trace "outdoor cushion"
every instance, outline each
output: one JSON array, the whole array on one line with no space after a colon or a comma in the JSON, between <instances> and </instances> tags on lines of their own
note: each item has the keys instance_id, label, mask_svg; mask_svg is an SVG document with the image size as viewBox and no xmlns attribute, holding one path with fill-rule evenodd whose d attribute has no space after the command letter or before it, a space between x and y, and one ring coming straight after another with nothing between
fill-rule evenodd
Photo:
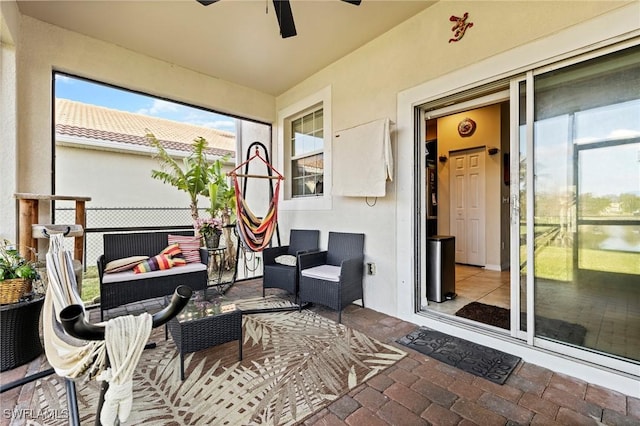
<instances>
[{"instance_id":1,"label":"outdoor cushion","mask_svg":"<svg viewBox=\"0 0 640 426\"><path fill-rule=\"evenodd\" d=\"M201 263L200 250L200 236L188 236L176 235L168 234L168 244L173 244L177 243L179 246L184 258L186 259L187 263Z\"/></svg>"},{"instance_id":2,"label":"outdoor cushion","mask_svg":"<svg viewBox=\"0 0 640 426\"><path fill-rule=\"evenodd\" d=\"M183 254L181 249L178 243L172 243L160 252L159 254L164 255L166 255L172 258L177 257L183 257Z\"/></svg>"},{"instance_id":3,"label":"outdoor cushion","mask_svg":"<svg viewBox=\"0 0 640 426\"><path fill-rule=\"evenodd\" d=\"M339 266L330 265L322 265L306 269L301 271L301 275L307 277L322 280L335 282L339 282L341 269Z\"/></svg>"},{"instance_id":4,"label":"outdoor cushion","mask_svg":"<svg viewBox=\"0 0 640 426\"><path fill-rule=\"evenodd\" d=\"M182 257L173 257L175 258L171 258L172 267L184 266L187 265L187 261Z\"/></svg>"},{"instance_id":5,"label":"outdoor cushion","mask_svg":"<svg viewBox=\"0 0 640 426\"><path fill-rule=\"evenodd\" d=\"M281 255L276 257L275 257L274 261L279 264L287 266L296 266L297 261L296 256L290 255Z\"/></svg>"},{"instance_id":6,"label":"outdoor cushion","mask_svg":"<svg viewBox=\"0 0 640 426\"><path fill-rule=\"evenodd\" d=\"M159 254L142 262L137 265L133 268L133 272L138 274L158 270L163 270L172 268L173 264L170 256L163 254Z\"/></svg>"},{"instance_id":7,"label":"outdoor cushion","mask_svg":"<svg viewBox=\"0 0 640 426\"><path fill-rule=\"evenodd\" d=\"M109 274L105 274L103 277L103 283L105 284L130 281L141 280L152 278L165 276L178 275L200 271L207 271L207 265L200 263L188 263L189 264L180 267L153 271L141 274L137 274L130 270Z\"/></svg>"},{"instance_id":8,"label":"outdoor cushion","mask_svg":"<svg viewBox=\"0 0 640 426\"><path fill-rule=\"evenodd\" d=\"M132 269L141 262L147 260L150 256L132 256L130 257L114 260L108 263L105 268L104 273L114 273Z\"/></svg>"}]
</instances>

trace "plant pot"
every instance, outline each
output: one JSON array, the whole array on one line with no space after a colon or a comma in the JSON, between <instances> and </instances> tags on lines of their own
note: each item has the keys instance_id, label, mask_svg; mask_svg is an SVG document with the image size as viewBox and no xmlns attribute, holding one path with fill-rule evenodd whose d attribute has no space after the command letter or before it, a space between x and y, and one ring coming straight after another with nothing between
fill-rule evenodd
<instances>
[{"instance_id":1,"label":"plant pot","mask_svg":"<svg viewBox=\"0 0 640 426\"><path fill-rule=\"evenodd\" d=\"M220 234L216 233L213 234L205 236L205 244L208 249L214 249L219 247L220 239Z\"/></svg>"},{"instance_id":2,"label":"plant pot","mask_svg":"<svg viewBox=\"0 0 640 426\"><path fill-rule=\"evenodd\" d=\"M31 292L32 286L32 280L23 278L15 278L13 279L8 279L0 282L0 304L4 304L17 303L27 293Z\"/></svg>"}]
</instances>

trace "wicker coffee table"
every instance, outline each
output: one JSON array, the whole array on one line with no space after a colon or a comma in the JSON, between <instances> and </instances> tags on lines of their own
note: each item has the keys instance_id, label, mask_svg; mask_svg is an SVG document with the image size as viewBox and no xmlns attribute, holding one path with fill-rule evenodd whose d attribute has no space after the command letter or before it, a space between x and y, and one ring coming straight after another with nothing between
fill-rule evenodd
<instances>
[{"instance_id":1,"label":"wicker coffee table","mask_svg":"<svg viewBox=\"0 0 640 426\"><path fill-rule=\"evenodd\" d=\"M221 312L225 307L224 302L221 306L213 299L207 299L206 291L194 293L189 303L179 315L167 323L167 329L173 339L180 354L180 366L181 380L184 380L184 354L195 352L235 340L239 340L239 359L242 360L242 312L234 308L228 312Z\"/></svg>"}]
</instances>

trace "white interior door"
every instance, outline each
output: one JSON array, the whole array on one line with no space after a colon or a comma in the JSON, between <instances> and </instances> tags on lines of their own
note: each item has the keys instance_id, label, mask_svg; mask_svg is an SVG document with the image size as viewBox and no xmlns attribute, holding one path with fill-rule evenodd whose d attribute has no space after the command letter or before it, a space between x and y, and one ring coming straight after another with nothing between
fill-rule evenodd
<instances>
[{"instance_id":1,"label":"white interior door","mask_svg":"<svg viewBox=\"0 0 640 426\"><path fill-rule=\"evenodd\" d=\"M471 150L457 152L450 155L451 167L450 179L451 197L451 216L450 220L452 233L455 237L455 244L456 250L455 259L456 263L484 266L486 261L485 244L485 148L480 148Z\"/></svg>"}]
</instances>

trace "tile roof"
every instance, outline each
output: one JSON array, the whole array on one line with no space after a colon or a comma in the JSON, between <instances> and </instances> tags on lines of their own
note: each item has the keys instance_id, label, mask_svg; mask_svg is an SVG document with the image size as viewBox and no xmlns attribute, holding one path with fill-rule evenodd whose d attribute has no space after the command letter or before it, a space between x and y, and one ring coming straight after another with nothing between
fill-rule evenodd
<instances>
[{"instance_id":1,"label":"tile roof","mask_svg":"<svg viewBox=\"0 0 640 426\"><path fill-rule=\"evenodd\" d=\"M235 157L236 139L233 133L169 120L116 110L64 99L56 99L56 135L62 135L141 146L151 146L145 136L149 132L153 133L166 149L190 152L193 140L201 136L208 141L207 153L221 156L227 154Z\"/></svg>"}]
</instances>

